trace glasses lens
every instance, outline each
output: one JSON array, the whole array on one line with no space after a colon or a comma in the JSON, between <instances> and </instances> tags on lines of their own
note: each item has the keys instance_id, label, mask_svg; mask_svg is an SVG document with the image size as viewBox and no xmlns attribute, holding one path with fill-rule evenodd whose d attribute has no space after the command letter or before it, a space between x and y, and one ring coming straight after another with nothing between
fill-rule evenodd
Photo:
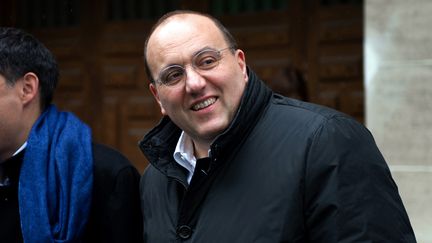
<instances>
[{"instance_id":1,"label":"glasses lens","mask_svg":"<svg viewBox=\"0 0 432 243\"><path fill-rule=\"evenodd\" d=\"M212 69L216 67L221 59L221 51L228 49L227 48L220 50L214 50L210 49L204 50L196 54L192 59L192 65L195 71L203 70L201 71ZM162 70L159 76L159 81L164 85L170 86L178 83L186 78L186 72L185 68L179 65L172 65Z\"/></svg>"},{"instance_id":2,"label":"glasses lens","mask_svg":"<svg viewBox=\"0 0 432 243\"><path fill-rule=\"evenodd\" d=\"M204 50L196 55L193 59L193 66L201 70L208 70L213 68L217 66L219 61L221 58L220 52L219 51L211 50Z\"/></svg>"},{"instance_id":3,"label":"glasses lens","mask_svg":"<svg viewBox=\"0 0 432 243\"><path fill-rule=\"evenodd\" d=\"M183 79L185 75L185 71L183 67L179 66L170 66L163 70L160 75L160 82L165 85L173 85L179 82Z\"/></svg>"}]
</instances>

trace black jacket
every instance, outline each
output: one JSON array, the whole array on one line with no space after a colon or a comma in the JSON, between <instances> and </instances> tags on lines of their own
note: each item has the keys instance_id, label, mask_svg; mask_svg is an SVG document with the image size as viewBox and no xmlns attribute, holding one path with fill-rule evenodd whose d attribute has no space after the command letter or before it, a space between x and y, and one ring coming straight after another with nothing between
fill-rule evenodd
<instances>
[{"instance_id":1,"label":"black jacket","mask_svg":"<svg viewBox=\"0 0 432 243\"><path fill-rule=\"evenodd\" d=\"M186 184L186 171L173 160L173 152L181 131L166 117L144 137L139 145L151 163L140 180L141 204L143 213L145 242L267 242L320 242L324 243L339 242L415 242L414 234L396 186L388 168L369 131L363 126L350 117L328 108L283 97L272 92L249 70L249 81L238 112L228 129L217 138L211 147L210 168L206 176L200 176L200 169L196 169L190 185ZM198 168L202 161L197 161Z\"/></svg>"},{"instance_id":2,"label":"black jacket","mask_svg":"<svg viewBox=\"0 0 432 243\"><path fill-rule=\"evenodd\" d=\"M139 199L139 174L136 169L123 155L116 151L105 146L96 144L93 146L94 168L93 197L89 220L86 230L85 242L92 243L138 243L142 242L142 220Z\"/></svg>"},{"instance_id":3,"label":"black jacket","mask_svg":"<svg viewBox=\"0 0 432 243\"><path fill-rule=\"evenodd\" d=\"M112 149L99 144L93 144L94 170L93 193L90 215L88 225L86 228L85 238L84 242L93 243L117 243L132 242L130 243L142 242L142 218L140 214L139 195L138 189L140 176L137 171L123 155ZM11 179L11 185L7 187L0 187L0 242L5 243L16 243L23 242L19 216L18 199L18 179L24 153L22 152L9 160L4 162Z\"/></svg>"}]
</instances>

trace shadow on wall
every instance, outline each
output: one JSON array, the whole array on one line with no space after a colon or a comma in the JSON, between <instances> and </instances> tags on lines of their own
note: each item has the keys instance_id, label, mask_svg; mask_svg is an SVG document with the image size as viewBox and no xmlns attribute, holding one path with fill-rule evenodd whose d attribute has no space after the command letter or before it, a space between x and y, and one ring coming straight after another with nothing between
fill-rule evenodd
<instances>
[{"instance_id":1,"label":"shadow on wall","mask_svg":"<svg viewBox=\"0 0 432 243\"><path fill-rule=\"evenodd\" d=\"M270 85L272 89L276 92L288 97L297 99L305 101L309 100L306 80L305 79L303 73L298 69L294 67L288 67L283 69L282 69L277 73L275 75L271 81Z\"/></svg>"}]
</instances>

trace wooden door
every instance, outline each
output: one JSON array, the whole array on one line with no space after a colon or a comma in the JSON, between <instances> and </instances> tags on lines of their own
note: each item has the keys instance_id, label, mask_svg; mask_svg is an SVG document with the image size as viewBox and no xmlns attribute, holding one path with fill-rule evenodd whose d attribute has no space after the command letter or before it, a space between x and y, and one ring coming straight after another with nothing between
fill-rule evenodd
<instances>
[{"instance_id":1,"label":"wooden door","mask_svg":"<svg viewBox=\"0 0 432 243\"><path fill-rule=\"evenodd\" d=\"M92 127L94 139L118 149L130 159L141 173L147 165L147 161L138 148L138 142L160 119L160 111L148 89L148 81L145 74L143 60L143 44L151 26L157 17L169 10L181 8L197 10L211 13L220 19L238 40L240 48L246 52L247 63L266 83L280 92L285 92L277 89L287 80L278 79L276 75L286 68L299 70L307 85L308 100L335 108L351 115L363 122L363 90L362 47L363 29L362 0L307 0L271 1L263 0L247 1L209 0L205 1L191 0L186 1L114 0L81 1L77 0L2 0L0 8L0 24L25 28L41 40L56 56L59 63L61 77L54 101L62 109L74 112ZM29 6L33 14L28 13Z\"/></svg>"}]
</instances>

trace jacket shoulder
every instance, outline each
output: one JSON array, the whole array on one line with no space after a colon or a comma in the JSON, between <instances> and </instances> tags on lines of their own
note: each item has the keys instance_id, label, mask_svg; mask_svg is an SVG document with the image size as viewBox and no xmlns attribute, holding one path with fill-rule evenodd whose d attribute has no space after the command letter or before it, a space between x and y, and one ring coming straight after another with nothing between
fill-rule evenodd
<instances>
[{"instance_id":1,"label":"jacket shoulder","mask_svg":"<svg viewBox=\"0 0 432 243\"><path fill-rule=\"evenodd\" d=\"M292 109L293 110L300 110L302 115L308 115L322 117L324 120L331 119L336 117L353 118L348 115L332 108L325 106L313 103L302 101L287 97L282 96L276 93L273 97L272 102L274 105Z\"/></svg>"},{"instance_id":2,"label":"jacket shoulder","mask_svg":"<svg viewBox=\"0 0 432 243\"><path fill-rule=\"evenodd\" d=\"M120 152L112 148L102 144L93 143L93 157L94 163L93 167L94 171L94 184L95 188L101 188L101 191L105 191L107 193L114 188L119 181L125 181L125 180L129 183L134 183L139 180L140 174L130 161Z\"/></svg>"},{"instance_id":3,"label":"jacket shoulder","mask_svg":"<svg viewBox=\"0 0 432 243\"><path fill-rule=\"evenodd\" d=\"M93 156L95 173L100 172L106 172L110 171L115 174L126 168L134 168L132 164L123 154L116 150L108 146L101 144L93 143Z\"/></svg>"},{"instance_id":4,"label":"jacket shoulder","mask_svg":"<svg viewBox=\"0 0 432 243\"><path fill-rule=\"evenodd\" d=\"M92 145L94 165L93 193L91 213L86 231L86 242L105 242L109 243L130 242L142 242L142 220L140 212L139 197L139 174L137 170L125 156L116 150L105 145L94 143Z\"/></svg>"}]
</instances>

